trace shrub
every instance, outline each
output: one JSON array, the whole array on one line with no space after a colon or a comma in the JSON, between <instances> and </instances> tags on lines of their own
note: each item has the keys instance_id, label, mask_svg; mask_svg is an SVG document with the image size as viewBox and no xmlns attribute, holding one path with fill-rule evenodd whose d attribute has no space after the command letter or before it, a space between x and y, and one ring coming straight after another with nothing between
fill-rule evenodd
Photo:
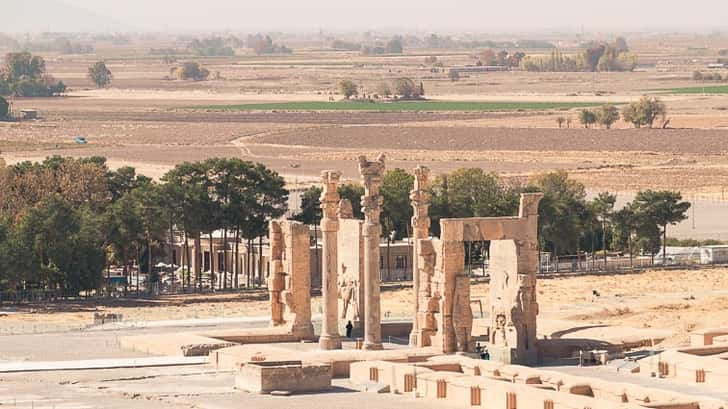
<instances>
[{"instance_id":1,"label":"shrub","mask_svg":"<svg viewBox=\"0 0 728 409\"><path fill-rule=\"evenodd\" d=\"M174 74L181 80L189 80L200 81L205 80L209 77L210 73L207 69L202 67L196 62L185 62L174 70Z\"/></svg>"},{"instance_id":2,"label":"shrub","mask_svg":"<svg viewBox=\"0 0 728 409\"><path fill-rule=\"evenodd\" d=\"M351 98L353 96L358 95L358 85L351 80L342 80L339 84L339 90L342 95L347 99Z\"/></svg>"},{"instance_id":3,"label":"shrub","mask_svg":"<svg viewBox=\"0 0 728 409\"><path fill-rule=\"evenodd\" d=\"M579 112L579 119L580 123L584 125L586 129L587 128L596 123L597 123L597 114L593 111L585 109Z\"/></svg>"},{"instance_id":4,"label":"shrub","mask_svg":"<svg viewBox=\"0 0 728 409\"><path fill-rule=\"evenodd\" d=\"M9 104L7 100L0 96L0 119L5 119L8 117L9 113Z\"/></svg>"},{"instance_id":5,"label":"shrub","mask_svg":"<svg viewBox=\"0 0 728 409\"><path fill-rule=\"evenodd\" d=\"M611 105L604 105L596 111L597 121L600 125L604 126L606 129L610 129L615 122L619 120L620 116L619 110L615 106Z\"/></svg>"},{"instance_id":6,"label":"shrub","mask_svg":"<svg viewBox=\"0 0 728 409\"><path fill-rule=\"evenodd\" d=\"M659 98L655 98L644 96L639 101L631 103L623 109L622 113L623 119L627 122L631 123L637 128L644 126L652 127L656 119L661 116L666 116L667 111L666 106Z\"/></svg>"},{"instance_id":7,"label":"shrub","mask_svg":"<svg viewBox=\"0 0 728 409\"><path fill-rule=\"evenodd\" d=\"M406 78L401 78L394 81L394 93L404 99L411 99L418 98L421 96L419 87L415 83L412 79Z\"/></svg>"}]
</instances>

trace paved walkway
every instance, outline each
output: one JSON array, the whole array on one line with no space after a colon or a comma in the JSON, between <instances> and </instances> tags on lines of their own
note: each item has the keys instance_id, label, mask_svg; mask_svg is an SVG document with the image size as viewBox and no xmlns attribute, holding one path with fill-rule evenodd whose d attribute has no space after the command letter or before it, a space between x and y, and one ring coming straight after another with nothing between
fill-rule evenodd
<instances>
[{"instance_id":1,"label":"paved walkway","mask_svg":"<svg viewBox=\"0 0 728 409\"><path fill-rule=\"evenodd\" d=\"M206 356L200 357L155 357L112 359L78 360L72 361L37 361L29 362L23 361L17 362L0 362L0 373L34 372L51 371L88 370L130 368L162 367L206 364L208 361Z\"/></svg>"}]
</instances>

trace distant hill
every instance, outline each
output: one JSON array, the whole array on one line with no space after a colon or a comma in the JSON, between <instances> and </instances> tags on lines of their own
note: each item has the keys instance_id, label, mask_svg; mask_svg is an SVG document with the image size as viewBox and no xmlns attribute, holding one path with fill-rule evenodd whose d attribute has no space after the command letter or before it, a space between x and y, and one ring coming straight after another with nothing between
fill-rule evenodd
<instances>
[{"instance_id":1,"label":"distant hill","mask_svg":"<svg viewBox=\"0 0 728 409\"><path fill-rule=\"evenodd\" d=\"M120 23L107 16L103 16L91 11L78 7L69 5L57 0L12 0L2 2L2 13L0 13L0 31L11 33L51 32L84 32L119 31L132 30L133 28Z\"/></svg>"}]
</instances>

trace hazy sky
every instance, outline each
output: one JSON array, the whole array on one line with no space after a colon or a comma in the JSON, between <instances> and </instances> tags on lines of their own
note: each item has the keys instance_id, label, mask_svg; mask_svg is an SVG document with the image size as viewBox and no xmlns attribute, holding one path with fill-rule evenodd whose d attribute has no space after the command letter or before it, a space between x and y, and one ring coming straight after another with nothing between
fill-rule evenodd
<instances>
[{"instance_id":1,"label":"hazy sky","mask_svg":"<svg viewBox=\"0 0 728 409\"><path fill-rule=\"evenodd\" d=\"M162 0L59 0L65 3L83 7L113 17L119 21L142 29L169 30L189 29L193 30L228 29L246 31L260 29L277 29L294 28L310 31L318 28L344 30L348 28L355 30L400 27L428 31L437 29L490 31L499 30L518 31L547 28L561 28L577 30L583 25L588 30L610 30L660 28L728 29L728 0L693 0L689 2L673 0L411 0Z\"/></svg>"}]
</instances>

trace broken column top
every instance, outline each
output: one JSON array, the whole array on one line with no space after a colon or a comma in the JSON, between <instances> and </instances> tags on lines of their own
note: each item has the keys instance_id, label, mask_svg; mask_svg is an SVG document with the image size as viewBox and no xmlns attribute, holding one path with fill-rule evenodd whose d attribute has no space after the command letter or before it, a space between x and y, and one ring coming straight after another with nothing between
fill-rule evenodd
<instances>
[{"instance_id":1,"label":"broken column top","mask_svg":"<svg viewBox=\"0 0 728 409\"><path fill-rule=\"evenodd\" d=\"M341 219L354 219L353 207L350 201L344 198L340 200L338 207L338 217Z\"/></svg>"}]
</instances>

